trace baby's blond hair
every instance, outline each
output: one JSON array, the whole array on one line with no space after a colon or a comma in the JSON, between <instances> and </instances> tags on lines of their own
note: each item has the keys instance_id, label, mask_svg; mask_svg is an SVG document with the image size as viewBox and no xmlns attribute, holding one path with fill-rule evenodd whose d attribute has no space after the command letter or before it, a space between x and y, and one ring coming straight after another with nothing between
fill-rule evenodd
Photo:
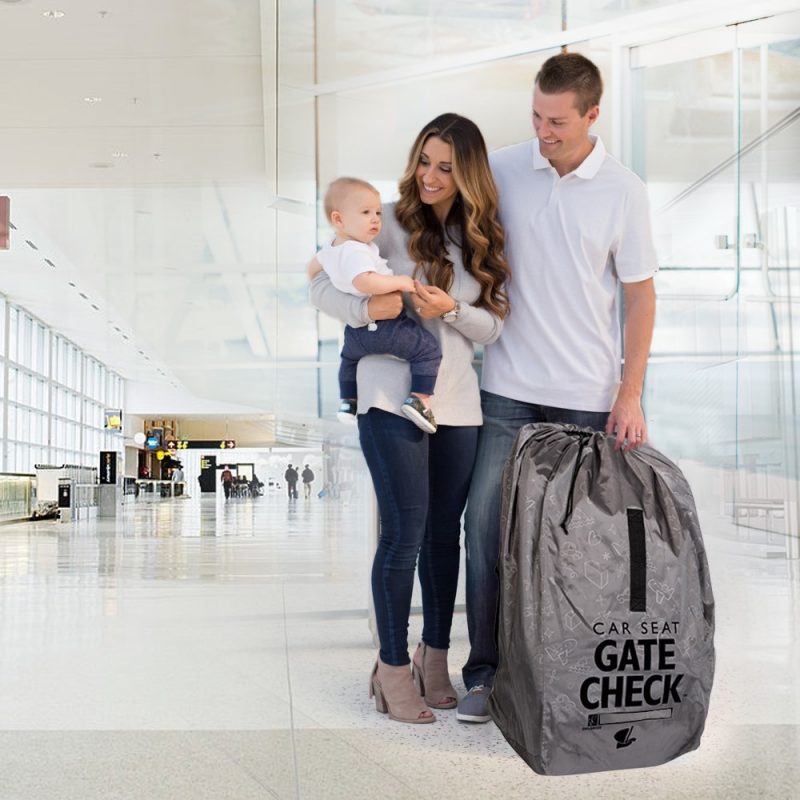
<instances>
[{"instance_id":1,"label":"baby's blond hair","mask_svg":"<svg viewBox=\"0 0 800 800\"><path fill-rule=\"evenodd\" d=\"M364 180L357 178L344 176L336 179L328 186L324 198L324 208L327 219L331 222L331 216L334 211L339 209L347 192L355 187L367 189L371 191L380 198L378 190L371 184Z\"/></svg>"}]
</instances>

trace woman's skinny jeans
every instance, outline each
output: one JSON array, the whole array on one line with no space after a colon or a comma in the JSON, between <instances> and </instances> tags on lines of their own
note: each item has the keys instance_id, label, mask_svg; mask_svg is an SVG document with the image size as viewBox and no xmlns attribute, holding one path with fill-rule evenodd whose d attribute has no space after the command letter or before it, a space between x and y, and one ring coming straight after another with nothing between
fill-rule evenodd
<instances>
[{"instance_id":1,"label":"woman's skinny jeans","mask_svg":"<svg viewBox=\"0 0 800 800\"><path fill-rule=\"evenodd\" d=\"M359 417L360 442L375 488L380 516L381 528L372 571L372 587L380 645L380 658L386 664L400 666L408 664L408 626L415 569L418 555L423 607L423 641L433 648L448 649L459 569L461 517L466 501L477 445L478 426L439 426L437 433L429 436L404 417L374 408Z\"/></svg>"}]
</instances>

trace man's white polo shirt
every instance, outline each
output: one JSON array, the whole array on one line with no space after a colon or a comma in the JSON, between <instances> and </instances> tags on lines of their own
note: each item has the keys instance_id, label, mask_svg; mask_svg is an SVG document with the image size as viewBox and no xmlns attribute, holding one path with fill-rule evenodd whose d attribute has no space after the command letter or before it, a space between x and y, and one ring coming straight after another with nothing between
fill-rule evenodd
<instances>
[{"instance_id":1,"label":"man's white polo shirt","mask_svg":"<svg viewBox=\"0 0 800 800\"><path fill-rule=\"evenodd\" d=\"M617 282L638 282L652 277L658 269L653 245L646 188L639 178L607 153L600 138L592 137L595 147L577 169L562 178L541 154L536 139L491 153L490 162L499 195L499 218L505 230L505 251L512 273L508 288L511 310L498 341L486 347L481 387L490 392L524 402L585 411L610 411L620 382L621 335L617 304Z\"/></svg>"}]
</instances>

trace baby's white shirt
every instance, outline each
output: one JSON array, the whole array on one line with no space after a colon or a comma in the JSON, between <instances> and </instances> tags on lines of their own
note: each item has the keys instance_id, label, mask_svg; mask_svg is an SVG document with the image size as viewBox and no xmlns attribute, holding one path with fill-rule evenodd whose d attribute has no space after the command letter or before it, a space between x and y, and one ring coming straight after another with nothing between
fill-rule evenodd
<instances>
[{"instance_id":1,"label":"baby's white shirt","mask_svg":"<svg viewBox=\"0 0 800 800\"><path fill-rule=\"evenodd\" d=\"M317 258L336 289L349 294L361 297L368 296L354 287L352 281L360 274L367 272L374 272L381 275L393 275L392 271L387 265L387 260L381 257L377 246L373 243L364 243L352 240L348 240L335 246L330 242L323 246L317 254Z\"/></svg>"}]
</instances>

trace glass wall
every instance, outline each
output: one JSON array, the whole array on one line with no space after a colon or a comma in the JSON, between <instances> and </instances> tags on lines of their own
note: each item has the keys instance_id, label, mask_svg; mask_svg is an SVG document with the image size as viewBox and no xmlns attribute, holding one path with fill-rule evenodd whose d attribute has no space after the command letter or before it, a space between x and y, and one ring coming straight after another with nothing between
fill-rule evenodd
<instances>
[{"instance_id":1,"label":"glass wall","mask_svg":"<svg viewBox=\"0 0 800 800\"><path fill-rule=\"evenodd\" d=\"M704 498L742 526L798 535L798 329L800 279L800 14L790 14L641 48L633 53L634 164L650 188L661 271L657 278L659 305L652 363L648 373L647 402L652 435L667 453L694 466Z\"/></svg>"},{"instance_id":2,"label":"glass wall","mask_svg":"<svg viewBox=\"0 0 800 800\"><path fill-rule=\"evenodd\" d=\"M775 531L797 531L798 439L796 357L798 270L798 65L800 64L798 14L718 27L637 47L620 44L618 39L596 38L569 46L600 65L607 86L597 127L610 152L630 166L647 182L661 269L656 281L660 305L645 400L654 443L696 475L702 503L742 523ZM306 85L306 94L292 89L293 113L305 137L314 122L313 160L305 160L302 202L313 177L319 194L335 175L354 174L374 182L385 200L392 200L413 138L426 121L445 110L471 116L482 129L491 150L532 136L529 97L538 64L557 50L549 49L501 57L479 47L500 43L499 29L511 20L514 31L505 44L522 49L544 31L555 38L562 22L568 30L600 24L634 12L668 13L669 2L628 2L602 5L583 2L502 4L495 21L469 30L482 29L478 41L470 43L450 15L457 14L448 4L404 4L408 18L391 3L330 4L305 29L305 49L315 53L317 70L301 79L294 63L295 86ZM330 417L336 398L335 380L341 325L321 315L319 318L320 416ZM465 18L481 13L482 4L460 4ZM329 235L323 215L318 211L318 241ZM412 22L417 38L412 47L403 32ZM302 149L310 156L313 143L302 137Z\"/></svg>"},{"instance_id":3,"label":"glass wall","mask_svg":"<svg viewBox=\"0 0 800 800\"><path fill-rule=\"evenodd\" d=\"M122 450L122 434L118 431L107 431L104 427L105 408L122 408L123 382L121 377L81 350L64 337L54 333L23 309L2 299L5 323L2 329L8 331L7 346L3 351L3 373L7 387L2 404L5 422L2 472L33 472L35 464L70 464L96 466L100 449Z\"/></svg>"}]
</instances>

